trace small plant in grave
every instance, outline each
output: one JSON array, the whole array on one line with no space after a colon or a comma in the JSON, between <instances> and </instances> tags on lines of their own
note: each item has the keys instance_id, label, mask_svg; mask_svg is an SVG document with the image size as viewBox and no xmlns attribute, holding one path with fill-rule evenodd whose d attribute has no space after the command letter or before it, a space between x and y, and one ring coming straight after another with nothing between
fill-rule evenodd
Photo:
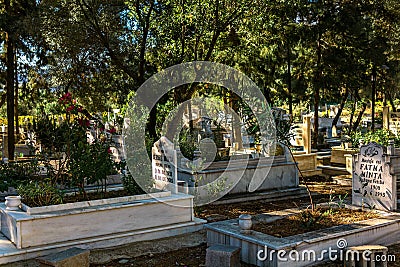
<instances>
[{"instance_id":1,"label":"small plant in grave","mask_svg":"<svg viewBox=\"0 0 400 267\"><path fill-rule=\"evenodd\" d=\"M311 210L307 209L299 213L298 215L301 226L302 226L307 229L310 229L316 226L327 214L317 209L313 210Z\"/></svg>"},{"instance_id":2,"label":"small plant in grave","mask_svg":"<svg viewBox=\"0 0 400 267\"><path fill-rule=\"evenodd\" d=\"M313 209L307 209L297 214L300 224L306 229L312 229L316 227L320 222L329 216L335 216L335 214L339 212L339 210L345 208L345 201L348 194L335 196L331 190L329 195L329 199L327 207L323 207L317 206ZM336 198L338 199L336 202Z\"/></svg>"},{"instance_id":3,"label":"small plant in grave","mask_svg":"<svg viewBox=\"0 0 400 267\"><path fill-rule=\"evenodd\" d=\"M339 196L334 195L332 190L331 188L329 195L328 209L329 209L331 213L333 213L335 208L344 208L345 206L345 202L348 195L347 191L344 195L337 195ZM337 197L337 201L336 199Z\"/></svg>"},{"instance_id":4,"label":"small plant in grave","mask_svg":"<svg viewBox=\"0 0 400 267\"><path fill-rule=\"evenodd\" d=\"M27 183L19 185L17 191L24 201L24 203L30 206L45 206L49 205L62 204L64 199L64 192L52 183L50 179L45 179L38 181L31 180Z\"/></svg>"}]
</instances>

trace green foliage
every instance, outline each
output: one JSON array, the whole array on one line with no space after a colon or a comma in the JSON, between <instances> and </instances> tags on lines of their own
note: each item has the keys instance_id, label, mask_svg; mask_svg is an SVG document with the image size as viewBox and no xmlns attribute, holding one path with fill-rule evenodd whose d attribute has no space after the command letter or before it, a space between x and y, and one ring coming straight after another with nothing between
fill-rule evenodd
<instances>
[{"instance_id":1,"label":"green foliage","mask_svg":"<svg viewBox=\"0 0 400 267\"><path fill-rule=\"evenodd\" d=\"M212 182L207 184L207 190L208 196L210 199L214 199L227 189L231 187L231 184L227 184L228 177L219 177L218 179Z\"/></svg>"},{"instance_id":2,"label":"green foliage","mask_svg":"<svg viewBox=\"0 0 400 267\"><path fill-rule=\"evenodd\" d=\"M278 142L288 146L290 145L290 140L294 135L294 134L290 132L291 127L292 125L291 121L287 120L283 120L279 118L275 118L276 130L276 137Z\"/></svg>"},{"instance_id":3,"label":"green foliage","mask_svg":"<svg viewBox=\"0 0 400 267\"><path fill-rule=\"evenodd\" d=\"M19 184L27 181L37 179L39 171L39 165L37 159L26 163L20 162L14 162L6 164L0 164L0 192L7 191L8 187L15 187Z\"/></svg>"},{"instance_id":4,"label":"green foliage","mask_svg":"<svg viewBox=\"0 0 400 267\"><path fill-rule=\"evenodd\" d=\"M123 173L122 182L125 190L127 190L129 194L134 195L140 194L144 194L145 192L141 187L136 181L129 171L125 171ZM126 164L125 162L121 162L122 166L121 168L124 170L125 170L125 166Z\"/></svg>"},{"instance_id":5,"label":"green foliage","mask_svg":"<svg viewBox=\"0 0 400 267\"><path fill-rule=\"evenodd\" d=\"M89 143L81 139L80 140L72 141L73 145L70 148L69 162L68 163L70 179L70 185L78 187L84 194L84 189L85 183L92 184L98 183L99 184L106 185L106 181L107 175L113 174L114 170L114 163L110 155L110 151L111 141L109 140L102 141L96 140L92 143Z\"/></svg>"},{"instance_id":6,"label":"green foliage","mask_svg":"<svg viewBox=\"0 0 400 267\"><path fill-rule=\"evenodd\" d=\"M152 178L151 167L151 163L147 149L150 149L151 145L148 140L146 144L145 128L149 112L148 108L141 106L140 107L132 106L124 116L130 121L130 126L124 132L124 141L126 156L126 160L129 167L129 171L135 176L136 181L145 191L153 189L154 182Z\"/></svg>"},{"instance_id":7,"label":"green foliage","mask_svg":"<svg viewBox=\"0 0 400 267\"><path fill-rule=\"evenodd\" d=\"M307 209L308 210L303 211L298 214L299 220L302 226L307 229L310 229L316 226L322 219L328 215L328 214L325 213L320 211L320 210L311 211Z\"/></svg>"},{"instance_id":8,"label":"green foliage","mask_svg":"<svg viewBox=\"0 0 400 267\"><path fill-rule=\"evenodd\" d=\"M193 160L194 158L194 151L198 149L197 138L196 136L195 136L191 133L189 128L182 128L182 129L179 135L179 143L180 149L184 157L189 158L187 159Z\"/></svg>"},{"instance_id":9,"label":"green foliage","mask_svg":"<svg viewBox=\"0 0 400 267\"><path fill-rule=\"evenodd\" d=\"M351 139L353 147L359 147L360 141L362 139L363 139L365 145L371 142L375 142L381 145L386 146L388 145L389 140L394 140L395 142L395 146L398 147L400 146L400 138L396 137L392 132L386 129L378 129L373 132L371 131L365 132L367 133L363 133L360 131L356 132L351 135Z\"/></svg>"},{"instance_id":10,"label":"green foliage","mask_svg":"<svg viewBox=\"0 0 400 267\"><path fill-rule=\"evenodd\" d=\"M112 135L116 130L111 129L107 132L104 131L102 123L98 122L91 123L85 116L83 107L77 104L69 92L59 99L59 103L65 111L65 119L59 123L48 119L53 117L52 115L44 114L38 119L36 131L38 139L42 145L43 152L41 156L45 161L48 172L48 176L53 186L62 186L78 188L83 197L87 200L87 195L85 189L85 184L95 184L102 185L103 193L106 188L106 181L107 175L116 173L116 166L110 155L111 151L110 149L113 144ZM56 171L50 161L49 156L56 157L56 162L59 167ZM96 133L94 140L89 141L87 135L88 131Z\"/></svg>"},{"instance_id":11,"label":"green foliage","mask_svg":"<svg viewBox=\"0 0 400 267\"><path fill-rule=\"evenodd\" d=\"M49 179L45 179L41 181L28 181L30 182L20 184L17 188L17 193L21 196L24 203L31 206L45 206L59 204L63 203L64 192L56 187Z\"/></svg>"},{"instance_id":12,"label":"green foliage","mask_svg":"<svg viewBox=\"0 0 400 267\"><path fill-rule=\"evenodd\" d=\"M337 212L337 208L344 208L346 199L348 195L347 193L344 195L340 195L336 196L332 194L332 189L329 195L328 207L326 208L318 207L312 210L307 209L303 211L296 215L298 218L302 226L307 229L312 229L316 227L321 221L328 216L333 215ZM336 200L337 197L337 202Z\"/></svg>"}]
</instances>

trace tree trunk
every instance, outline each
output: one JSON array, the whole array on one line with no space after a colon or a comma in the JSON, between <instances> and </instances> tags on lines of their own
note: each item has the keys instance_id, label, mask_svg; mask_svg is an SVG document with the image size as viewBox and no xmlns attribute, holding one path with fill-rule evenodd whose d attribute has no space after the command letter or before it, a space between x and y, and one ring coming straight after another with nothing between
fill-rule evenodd
<instances>
[{"instance_id":1,"label":"tree trunk","mask_svg":"<svg viewBox=\"0 0 400 267\"><path fill-rule=\"evenodd\" d=\"M17 50L15 50L15 101L14 105L15 105L14 109L15 113L15 131L17 136L18 136L20 132L19 131L19 108L18 103L19 85L18 81L17 64Z\"/></svg>"},{"instance_id":2,"label":"tree trunk","mask_svg":"<svg viewBox=\"0 0 400 267\"><path fill-rule=\"evenodd\" d=\"M157 117L157 112L156 110L157 106L154 106L151 110L150 112L148 121L147 126L148 131L150 138L152 138L155 142L157 139L156 127Z\"/></svg>"},{"instance_id":3,"label":"tree trunk","mask_svg":"<svg viewBox=\"0 0 400 267\"><path fill-rule=\"evenodd\" d=\"M8 156L10 160L14 159L15 144L14 127L14 76L15 64L14 60L15 56L14 51L14 35L10 32L6 32L6 46L7 50L6 55L6 79L7 101L7 120L8 128L7 126L8 132L7 130L8 136ZM10 14L11 12L10 0L5 0L4 3L7 14Z\"/></svg>"},{"instance_id":4,"label":"tree trunk","mask_svg":"<svg viewBox=\"0 0 400 267\"><path fill-rule=\"evenodd\" d=\"M319 121L318 122L319 117L318 113L319 109L320 87L321 75L321 68L322 52L321 41L320 34L318 39L317 46L317 71L314 82L314 122L313 143L313 148L317 148L318 139L318 135Z\"/></svg>"},{"instance_id":5,"label":"tree trunk","mask_svg":"<svg viewBox=\"0 0 400 267\"><path fill-rule=\"evenodd\" d=\"M355 111L356 99L352 105L352 111L350 115L349 124L348 135L350 135L352 131L353 120Z\"/></svg>"},{"instance_id":6,"label":"tree trunk","mask_svg":"<svg viewBox=\"0 0 400 267\"><path fill-rule=\"evenodd\" d=\"M390 104L392 108L392 111L395 112L396 112L396 106L393 100L392 94L390 93L389 92L388 96Z\"/></svg>"},{"instance_id":7,"label":"tree trunk","mask_svg":"<svg viewBox=\"0 0 400 267\"><path fill-rule=\"evenodd\" d=\"M376 76L377 78L376 70L376 66L374 63L372 73L372 85L371 102L372 100L371 109L371 130L374 131L375 129L375 104L376 86Z\"/></svg>"},{"instance_id":8,"label":"tree trunk","mask_svg":"<svg viewBox=\"0 0 400 267\"><path fill-rule=\"evenodd\" d=\"M288 94L288 98L289 112L291 122L293 118L293 104L292 89L292 85L291 66L291 60L290 45L288 40L287 43L287 72Z\"/></svg>"},{"instance_id":9,"label":"tree trunk","mask_svg":"<svg viewBox=\"0 0 400 267\"><path fill-rule=\"evenodd\" d=\"M363 103L362 108L359 114L358 115L357 119L354 124L353 127L353 128L354 133L357 129L362 119L362 117L366 109L367 105L366 103Z\"/></svg>"},{"instance_id":10,"label":"tree trunk","mask_svg":"<svg viewBox=\"0 0 400 267\"><path fill-rule=\"evenodd\" d=\"M143 33L142 40L140 45L139 64L139 71L138 75L139 79L139 84L141 85L145 80L145 62L146 64L145 55L146 50L148 35L149 35L150 21L154 6L154 2L152 1L151 0L149 9L144 19L143 24Z\"/></svg>"},{"instance_id":11,"label":"tree trunk","mask_svg":"<svg viewBox=\"0 0 400 267\"><path fill-rule=\"evenodd\" d=\"M332 123L332 127L337 125L337 123L340 117L346 102L349 94L349 90L346 88L340 104L338 112L335 117Z\"/></svg>"}]
</instances>

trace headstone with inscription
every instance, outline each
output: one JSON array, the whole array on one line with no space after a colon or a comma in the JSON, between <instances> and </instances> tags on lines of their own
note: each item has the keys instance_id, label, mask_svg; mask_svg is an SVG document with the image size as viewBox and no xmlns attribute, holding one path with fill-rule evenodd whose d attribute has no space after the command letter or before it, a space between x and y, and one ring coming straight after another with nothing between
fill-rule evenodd
<instances>
[{"instance_id":1,"label":"headstone with inscription","mask_svg":"<svg viewBox=\"0 0 400 267\"><path fill-rule=\"evenodd\" d=\"M390 111L389 106L388 108L387 106L383 108L383 128L390 130L393 133L397 136L400 136L400 112L396 112Z\"/></svg>"},{"instance_id":2,"label":"headstone with inscription","mask_svg":"<svg viewBox=\"0 0 400 267\"><path fill-rule=\"evenodd\" d=\"M399 161L399 157L391 155L390 150L390 146L387 151L386 148L374 142L360 147L360 153L353 155L353 167L352 200L352 204L358 206L374 209L391 211L397 209L397 194L396 187L397 176L399 175L397 170L394 170L393 166L397 165Z\"/></svg>"},{"instance_id":3,"label":"headstone with inscription","mask_svg":"<svg viewBox=\"0 0 400 267\"><path fill-rule=\"evenodd\" d=\"M389 123L389 127L388 127L391 132L392 132L397 136L399 136L400 134L400 112L393 112L390 114Z\"/></svg>"},{"instance_id":4,"label":"headstone with inscription","mask_svg":"<svg viewBox=\"0 0 400 267\"><path fill-rule=\"evenodd\" d=\"M166 137L161 137L159 141L155 142L152 148L152 175L154 182L155 188L162 190L168 190L173 193L177 193L178 189L177 188L177 152L174 148L174 144Z\"/></svg>"},{"instance_id":5,"label":"headstone with inscription","mask_svg":"<svg viewBox=\"0 0 400 267\"><path fill-rule=\"evenodd\" d=\"M111 148L111 150L114 161L119 162L122 160L126 160L124 158L124 151L123 140L122 135L113 135L112 137L113 145Z\"/></svg>"}]
</instances>

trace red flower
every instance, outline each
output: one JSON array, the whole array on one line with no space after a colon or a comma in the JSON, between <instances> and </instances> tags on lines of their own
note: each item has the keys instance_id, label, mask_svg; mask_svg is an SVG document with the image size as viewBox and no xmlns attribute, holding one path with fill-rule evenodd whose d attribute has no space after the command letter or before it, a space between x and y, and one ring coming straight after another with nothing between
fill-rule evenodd
<instances>
[{"instance_id":1,"label":"red flower","mask_svg":"<svg viewBox=\"0 0 400 267\"><path fill-rule=\"evenodd\" d=\"M73 105L71 105L67 107L66 111L69 112L75 109L75 106Z\"/></svg>"},{"instance_id":2,"label":"red flower","mask_svg":"<svg viewBox=\"0 0 400 267\"><path fill-rule=\"evenodd\" d=\"M78 122L80 126L84 126L89 127L90 125L90 121L86 119L78 118Z\"/></svg>"},{"instance_id":3,"label":"red flower","mask_svg":"<svg viewBox=\"0 0 400 267\"><path fill-rule=\"evenodd\" d=\"M58 103L66 104L70 102L72 98L72 96L70 92L68 92L65 94L61 97L60 97L58 101L60 102Z\"/></svg>"},{"instance_id":4,"label":"red flower","mask_svg":"<svg viewBox=\"0 0 400 267\"><path fill-rule=\"evenodd\" d=\"M108 148L107 152L110 154L112 154L112 152L111 148Z\"/></svg>"},{"instance_id":5,"label":"red flower","mask_svg":"<svg viewBox=\"0 0 400 267\"><path fill-rule=\"evenodd\" d=\"M81 106L79 106L77 110L78 112L82 112L83 111L83 107Z\"/></svg>"},{"instance_id":6,"label":"red flower","mask_svg":"<svg viewBox=\"0 0 400 267\"><path fill-rule=\"evenodd\" d=\"M70 92L68 92L62 96L67 100L71 100L72 96Z\"/></svg>"},{"instance_id":7,"label":"red flower","mask_svg":"<svg viewBox=\"0 0 400 267\"><path fill-rule=\"evenodd\" d=\"M107 131L112 134L116 133L116 129L114 127L110 129Z\"/></svg>"}]
</instances>

